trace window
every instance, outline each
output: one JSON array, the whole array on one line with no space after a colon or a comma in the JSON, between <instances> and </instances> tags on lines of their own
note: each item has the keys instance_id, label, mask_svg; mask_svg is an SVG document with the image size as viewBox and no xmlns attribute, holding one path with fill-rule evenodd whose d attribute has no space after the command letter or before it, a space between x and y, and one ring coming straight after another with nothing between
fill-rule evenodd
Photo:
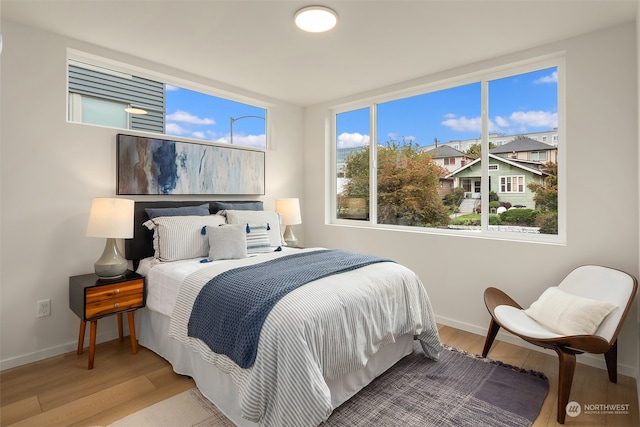
<instances>
[{"instance_id":1,"label":"window","mask_svg":"<svg viewBox=\"0 0 640 427\"><path fill-rule=\"evenodd\" d=\"M530 153L530 160L535 161L539 161L543 162L547 160L547 152L545 151L533 151L531 152Z\"/></svg>"},{"instance_id":2,"label":"window","mask_svg":"<svg viewBox=\"0 0 640 427\"><path fill-rule=\"evenodd\" d=\"M476 74L440 84L431 82L428 90L416 89L413 95L403 97L381 96L379 100L366 101L354 108L344 107L335 111L336 170L337 183L335 190L336 221L358 220L374 227L410 227L414 230L448 231L452 233L508 237L516 240L559 241L564 240L563 191L558 175L563 173L563 165L549 162L546 150L527 149L536 140L524 136L559 130L562 116L560 89L563 59L558 58ZM428 151L444 146L453 148L468 147L469 160L452 171L444 167L455 163L455 157L444 157L438 165ZM515 215L501 217L490 215L489 201L508 207L515 206L533 210L525 223L513 224ZM349 141L359 141L358 153L346 158L340 154ZM465 197L446 197L459 189Z\"/></svg>"},{"instance_id":3,"label":"window","mask_svg":"<svg viewBox=\"0 0 640 427\"><path fill-rule=\"evenodd\" d=\"M525 184L525 176L500 176L500 193L524 193Z\"/></svg>"},{"instance_id":4,"label":"window","mask_svg":"<svg viewBox=\"0 0 640 427\"><path fill-rule=\"evenodd\" d=\"M142 72L129 72L126 65L85 57L81 54L69 51L68 70L68 121L110 127L121 129L129 129L163 135L257 148L266 150L267 109L263 106L247 104L239 101L212 95L214 89L204 88L196 90L185 87L188 83L177 84L170 77L162 76L154 77L151 71L142 76Z\"/></svg>"}]
</instances>

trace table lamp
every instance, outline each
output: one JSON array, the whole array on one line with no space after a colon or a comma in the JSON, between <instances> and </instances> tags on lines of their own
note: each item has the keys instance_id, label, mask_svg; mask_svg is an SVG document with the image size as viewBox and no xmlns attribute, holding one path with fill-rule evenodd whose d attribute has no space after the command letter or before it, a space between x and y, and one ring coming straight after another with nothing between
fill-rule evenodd
<instances>
[{"instance_id":1,"label":"table lamp","mask_svg":"<svg viewBox=\"0 0 640 427\"><path fill-rule=\"evenodd\" d=\"M116 243L116 238L133 238L133 230L134 201L129 199L111 198L93 198L86 233L86 237L99 237L106 238L106 245L101 257L94 263L95 273L100 279L108 279L120 277L127 271L127 261L120 252Z\"/></svg>"},{"instance_id":2,"label":"table lamp","mask_svg":"<svg viewBox=\"0 0 640 427\"><path fill-rule=\"evenodd\" d=\"M294 235L292 228L292 225L301 224L301 215L299 202L299 198L286 198L282 199L277 199L275 205L275 209L281 216L283 225L285 225L284 240L288 246L297 246L297 239Z\"/></svg>"}]
</instances>

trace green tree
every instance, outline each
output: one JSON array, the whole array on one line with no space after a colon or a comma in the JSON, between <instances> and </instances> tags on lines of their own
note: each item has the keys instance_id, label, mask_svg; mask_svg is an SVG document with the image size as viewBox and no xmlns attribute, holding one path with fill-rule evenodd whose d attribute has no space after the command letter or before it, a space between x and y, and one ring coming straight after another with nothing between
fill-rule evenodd
<instances>
[{"instance_id":1,"label":"green tree","mask_svg":"<svg viewBox=\"0 0 640 427\"><path fill-rule=\"evenodd\" d=\"M557 172L557 162L549 162L544 165L541 170L546 174L542 184L532 182L528 184L528 188L535 193L533 200L536 202L536 210L557 212L558 206Z\"/></svg>"},{"instance_id":2,"label":"green tree","mask_svg":"<svg viewBox=\"0 0 640 427\"><path fill-rule=\"evenodd\" d=\"M468 156L476 158L480 158L481 156L481 144L472 144L466 152ZM489 143L489 148L490 150L497 147L496 143L490 142Z\"/></svg>"},{"instance_id":3,"label":"green tree","mask_svg":"<svg viewBox=\"0 0 640 427\"><path fill-rule=\"evenodd\" d=\"M377 193L378 205L377 203L378 223L418 226L443 226L448 224L449 218L438 191L439 178L448 172L433 161L431 155L421 150L412 141L399 143L390 140L385 146L379 146L377 153L377 178L378 184ZM347 182L344 187L343 198L366 197L368 204L369 174L369 147L361 151L350 155L346 160L346 174Z\"/></svg>"}]
</instances>

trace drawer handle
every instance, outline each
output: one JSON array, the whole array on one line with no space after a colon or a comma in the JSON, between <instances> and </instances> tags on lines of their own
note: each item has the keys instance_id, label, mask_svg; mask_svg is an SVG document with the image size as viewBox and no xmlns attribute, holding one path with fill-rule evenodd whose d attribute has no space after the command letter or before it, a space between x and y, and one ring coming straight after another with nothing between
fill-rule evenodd
<instances>
[{"instance_id":1,"label":"drawer handle","mask_svg":"<svg viewBox=\"0 0 640 427\"><path fill-rule=\"evenodd\" d=\"M118 308L119 307L119 303L115 303L114 306L114 308Z\"/></svg>"},{"instance_id":2,"label":"drawer handle","mask_svg":"<svg viewBox=\"0 0 640 427\"><path fill-rule=\"evenodd\" d=\"M115 289L115 294L119 294L120 293L120 289Z\"/></svg>"}]
</instances>

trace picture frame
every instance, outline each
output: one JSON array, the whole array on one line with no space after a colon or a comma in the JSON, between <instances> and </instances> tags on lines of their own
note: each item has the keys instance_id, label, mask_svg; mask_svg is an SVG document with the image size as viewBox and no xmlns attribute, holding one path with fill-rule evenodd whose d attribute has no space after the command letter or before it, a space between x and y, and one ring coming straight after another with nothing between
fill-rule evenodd
<instances>
[{"instance_id":1,"label":"picture frame","mask_svg":"<svg viewBox=\"0 0 640 427\"><path fill-rule=\"evenodd\" d=\"M184 142L173 140L121 134L117 134L117 181L116 186L118 195L265 195L265 152L237 147Z\"/></svg>"}]
</instances>

